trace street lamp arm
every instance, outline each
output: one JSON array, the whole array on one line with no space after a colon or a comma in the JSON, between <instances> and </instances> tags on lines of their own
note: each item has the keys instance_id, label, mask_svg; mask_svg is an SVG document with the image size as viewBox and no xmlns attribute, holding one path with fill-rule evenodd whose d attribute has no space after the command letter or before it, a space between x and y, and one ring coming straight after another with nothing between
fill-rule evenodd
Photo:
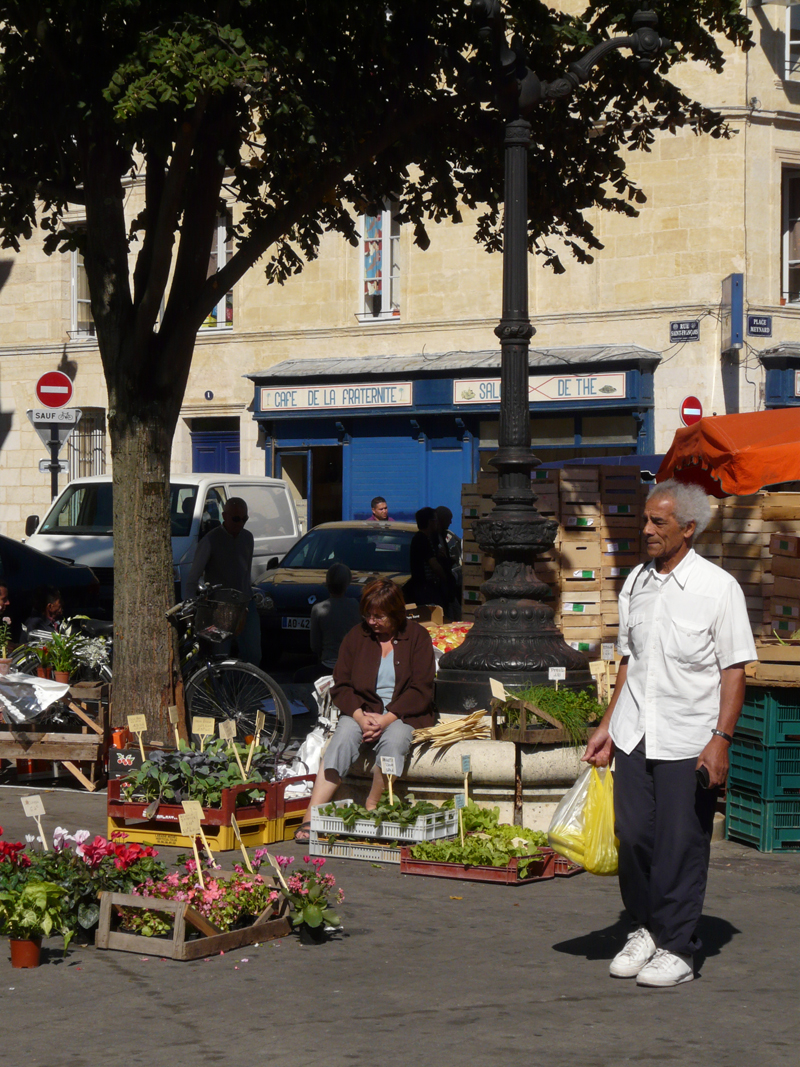
<instances>
[{"instance_id":1,"label":"street lamp arm","mask_svg":"<svg viewBox=\"0 0 800 1067\"><path fill-rule=\"evenodd\" d=\"M649 70L660 53L672 44L657 33L653 25L641 25L633 34L622 37L615 37L602 42L593 48L581 59L570 64L568 73L564 77L549 83L542 83L542 98L547 99L559 99L567 97L580 85L588 81L594 68L604 56L613 51L625 49L630 49L639 59L640 69ZM637 12L638 16L653 14L649 12Z\"/></svg>"}]
</instances>

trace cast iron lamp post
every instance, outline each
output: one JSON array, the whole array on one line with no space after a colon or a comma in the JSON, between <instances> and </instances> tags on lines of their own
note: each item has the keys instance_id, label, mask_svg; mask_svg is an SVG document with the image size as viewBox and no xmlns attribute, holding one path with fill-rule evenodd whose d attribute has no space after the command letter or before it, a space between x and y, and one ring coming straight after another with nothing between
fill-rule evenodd
<instances>
[{"instance_id":1,"label":"cast iron lamp post","mask_svg":"<svg viewBox=\"0 0 800 1067\"><path fill-rule=\"evenodd\" d=\"M531 127L527 117L541 101L569 97L577 86L587 81L594 66L609 51L626 48L639 57L639 66L647 71L668 42L657 33L657 15L647 10L634 13L632 35L607 39L570 66L565 77L546 84L527 68L521 44L515 39L507 43L501 0L472 0L473 12L483 25L482 35L492 40L497 101L506 118L502 319L495 331L501 342L501 396L498 450L491 462L500 474L492 514L473 523L475 538L482 550L496 558L494 574L480 588L487 602L476 610L474 624L462 645L442 658L436 684L438 710L457 714L488 706L490 676L509 686L547 683L551 666L566 669L565 684L575 688L593 684L585 656L568 646L554 623L554 611L542 602L549 590L534 574L534 558L552 547L559 524L540 515L533 504L536 498L531 489L531 471L541 462L531 451L528 390L530 339L534 332L528 313L528 200L527 177Z\"/></svg>"}]
</instances>

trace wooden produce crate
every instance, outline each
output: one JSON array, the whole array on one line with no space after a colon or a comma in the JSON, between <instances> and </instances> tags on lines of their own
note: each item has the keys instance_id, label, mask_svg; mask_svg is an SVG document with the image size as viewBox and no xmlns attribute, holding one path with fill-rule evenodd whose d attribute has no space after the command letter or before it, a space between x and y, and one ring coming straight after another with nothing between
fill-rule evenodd
<instances>
[{"instance_id":1,"label":"wooden produce crate","mask_svg":"<svg viewBox=\"0 0 800 1067\"><path fill-rule=\"evenodd\" d=\"M502 702L492 699L491 706L491 740L509 741L522 744L558 744L571 743L572 739L557 720L531 703L520 698L511 697ZM520 726L512 727L500 722L500 718L506 706L516 707L520 712ZM588 726L582 732L581 741L588 740L596 728Z\"/></svg>"},{"instance_id":2,"label":"wooden produce crate","mask_svg":"<svg viewBox=\"0 0 800 1067\"><path fill-rule=\"evenodd\" d=\"M82 732L70 732L40 731L35 729L35 723L25 724L5 724L0 731L0 760L41 760L62 763L79 782L89 791L95 791L105 778L105 765L108 746L108 735L105 723L98 724L70 702L70 709L87 723ZM80 763L88 763L89 767L81 770Z\"/></svg>"},{"instance_id":3,"label":"wooden produce crate","mask_svg":"<svg viewBox=\"0 0 800 1067\"><path fill-rule=\"evenodd\" d=\"M536 881L549 880L555 877L555 854L550 849L538 851L529 857L512 857L506 867L472 866L463 864L416 859L411 856L411 846L403 846L400 851L400 872L406 874L484 882L507 885L520 885ZM532 859L536 861L530 865L524 878L520 877L518 867L521 860Z\"/></svg>"},{"instance_id":4,"label":"wooden produce crate","mask_svg":"<svg viewBox=\"0 0 800 1067\"><path fill-rule=\"evenodd\" d=\"M288 913L288 903L284 900L280 903L277 912L272 908L266 909L252 925L239 930L223 932L194 909L184 902L151 898L130 894L102 892L100 896L100 913L98 929L95 936L95 948L124 951L183 961L201 959L211 955L287 936L293 928ZM149 937L111 929L115 906L163 912L175 915L172 939ZM187 940L187 926L201 935L198 939Z\"/></svg>"},{"instance_id":5,"label":"wooden produce crate","mask_svg":"<svg viewBox=\"0 0 800 1067\"><path fill-rule=\"evenodd\" d=\"M757 642L758 661L747 665L745 671L748 682L752 681L772 685L800 685L800 640L788 640L783 643L765 638ZM793 629L799 628L793 625Z\"/></svg>"}]
</instances>

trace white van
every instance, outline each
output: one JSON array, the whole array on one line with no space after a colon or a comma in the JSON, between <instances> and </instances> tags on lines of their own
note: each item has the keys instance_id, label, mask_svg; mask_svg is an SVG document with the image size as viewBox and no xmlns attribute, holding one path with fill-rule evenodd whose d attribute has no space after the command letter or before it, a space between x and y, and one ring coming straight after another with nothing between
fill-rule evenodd
<instances>
[{"instance_id":1,"label":"white van","mask_svg":"<svg viewBox=\"0 0 800 1067\"><path fill-rule=\"evenodd\" d=\"M185 596L185 585L199 538L222 522L222 508L230 496L242 497L248 505L249 519L247 528L254 536L253 579L280 560L301 535L293 499L285 482L274 478L240 475L191 473L171 475L170 510L176 596ZM101 583L101 600L107 603L113 599L112 479L110 475L74 479L58 497L40 523L37 516L30 516L26 524L27 544L44 552L90 566Z\"/></svg>"}]
</instances>

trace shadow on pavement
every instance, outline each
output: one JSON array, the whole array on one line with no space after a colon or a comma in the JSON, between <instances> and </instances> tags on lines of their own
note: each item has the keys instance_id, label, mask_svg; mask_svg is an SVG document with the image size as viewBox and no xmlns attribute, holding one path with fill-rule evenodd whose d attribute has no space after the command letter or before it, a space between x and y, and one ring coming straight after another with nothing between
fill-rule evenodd
<instances>
[{"instance_id":1,"label":"shadow on pavement","mask_svg":"<svg viewBox=\"0 0 800 1067\"><path fill-rule=\"evenodd\" d=\"M557 943L552 946L555 951L577 956L582 956L589 960L611 960L625 942L626 936L630 929L630 921L625 911L620 911L619 917L615 923L600 930L593 931L575 938Z\"/></svg>"}]
</instances>

